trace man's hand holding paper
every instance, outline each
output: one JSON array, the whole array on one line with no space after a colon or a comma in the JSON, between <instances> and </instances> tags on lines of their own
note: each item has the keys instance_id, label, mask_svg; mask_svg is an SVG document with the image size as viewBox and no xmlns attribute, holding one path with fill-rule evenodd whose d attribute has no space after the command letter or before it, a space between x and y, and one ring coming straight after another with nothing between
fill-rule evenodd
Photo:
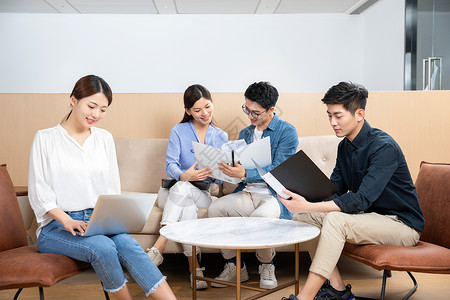
<instances>
[{"instance_id":1,"label":"man's hand holding paper","mask_svg":"<svg viewBox=\"0 0 450 300\"><path fill-rule=\"evenodd\" d=\"M226 150L217 148L199 143L193 142L193 146L196 159L198 163L198 168L204 168L209 167L213 172L209 175L215 178L233 183L239 183L246 174L246 169L254 169L255 166L252 160L252 156L260 165L265 166L272 164L270 141L270 137L268 137L258 141L247 145L242 143L236 142L232 144L229 143ZM235 163L232 167L233 156L231 150L234 150L234 159ZM244 146L235 150L237 145Z\"/></svg>"},{"instance_id":2,"label":"man's hand holding paper","mask_svg":"<svg viewBox=\"0 0 450 300\"><path fill-rule=\"evenodd\" d=\"M246 172L244 167L238 162L236 162L235 161L234 166L232 166L222 161L218 163L219 167L218 167L220 171L221 171L226 175L230 177L239 178L245 177Z\"/></svg>"},{"instance_id":3,"label":"man's hand holding paper","mask_svg":"<svg viewBox=\"0 0 450 300\"><path fill-rule=\"evenodd\" d=\"M282 196L278 193L277 192L277 196L280 202L292 213L303 213L308 211L308 208L311 203L306 200L303 196L297 194L286 189L282 189L283 196ZM284 197L286 196L290 197L288 198Z\"/></svg>"},{"instance_id":4,"label":"man's hand holding paper","mask_svg":"<svg viewBox=\"0 0 450 300\"><path fill-rule=\"evenodd\" d=\"M341 211L339 207L333 201L311 202L308 201L302 196L283 188L283 193L291 198L290 200L286 199L278 194L277 195L280 202L292 213L303 213L318 212L322 212Z\"/></svg>"}]
</instances>

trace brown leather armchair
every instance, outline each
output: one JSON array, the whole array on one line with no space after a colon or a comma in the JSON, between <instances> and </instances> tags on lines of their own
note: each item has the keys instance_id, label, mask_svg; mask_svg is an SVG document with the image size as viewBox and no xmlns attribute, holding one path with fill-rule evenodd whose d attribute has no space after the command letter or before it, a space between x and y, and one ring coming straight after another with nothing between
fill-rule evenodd
<instances>
[{"instance_id":1,"label":"brown leather armchair","mask_svg":"<svg viewBox=\"0 0 450 300\"><path fill-rule=\"evenodd\" d=\"M389 276L390 271L406 271L413 281L414 287L407 293L403 299L409 298L416 290L418 286L417 282L411 272L435 273L450 274L450 164L422 162L416 183L416 187L419 200L425 219L425 228L417 245L413 247L407 247L387 245L357 245L346 243L343 254L367 265L377 270L383 270L383 276L381 294L380 299L384 299L386 285L386 281Z\"/></svg>"},{"instance_id":2,"label":"brown leather armchair","mask_svg":"<svg viewBox=\"0 0 450 300\"><path fill-rule=\"evenodd\" d=\"M49 287L66 278L70 277L90 268L90 264L74 260L64 255L40 253L35 245L28 245L27 235L12 181L4 164L0 166L0 274L0 289L19 289L13 299L18 297L23 288L32 287L39 287L40 299L44 299L43 287ZM106 299L109 299L109 295L105 292Z\"/></svg>"}]
</instances>

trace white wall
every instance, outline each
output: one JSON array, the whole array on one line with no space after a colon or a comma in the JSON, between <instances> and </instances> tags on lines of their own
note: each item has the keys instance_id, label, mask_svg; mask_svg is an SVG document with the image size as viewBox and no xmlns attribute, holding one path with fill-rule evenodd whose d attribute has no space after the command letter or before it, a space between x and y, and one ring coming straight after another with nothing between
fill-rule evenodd
<instances>
[{"instance_id":1,"label":"white wall","mask_svg":"<svg viewBox=\"0 0 450 300\"><path fill-rule=\"evenodd\" d=\"M364 76L363 81L369 90L385 91L394 90L403 90L404 76L404 60L405 38L405 1L395 0L382 0L363 13L364 23L364 55L363 62Z\"/></svg>"},{"instance_id":2,"label":"white wall","mask_svg":"<svg viewBox=\"0 0 450 300\"><path fill-rule=\"evenodd\" d=\"M214 92L242 92L252 82L262 80L270 81L282 92L325 91L332 85L345 79L364 84L371 90L402 90L403 83L403 43L403 23L396 18L405 11L388 12L388 18L385 9L398 8L394 3L403 1L384 0L362 15L326 14L274 15L84 15L62 14L0 14L0 93L66 93L71 91L76 80L83 75L92 73L101 76L111 85L114 93L160 93L181 92L192 83L201 83ZM388 66L392 72L383 72Z\"/></svg>"}]
</instances>

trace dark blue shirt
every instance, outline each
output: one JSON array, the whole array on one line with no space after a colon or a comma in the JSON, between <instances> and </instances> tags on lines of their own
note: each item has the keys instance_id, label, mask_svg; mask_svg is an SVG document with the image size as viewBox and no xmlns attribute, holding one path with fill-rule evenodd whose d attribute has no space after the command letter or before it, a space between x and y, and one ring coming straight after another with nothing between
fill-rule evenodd
<instances>
[{"instance_id":1,"label":"dark blue shirt","mask_svg":"<svg viewBox=\"0 0 450 300\"><path fill-rule=\"evenodd\" d=\"M275 113L274 116L267 128L263 130L262 138L270 136L271 156L272 164L262 168L267 172L269 172L288 158L297 152L298 140L298 135L294 126L288 122L281 120ZM240 191L245 187L245 183L260 182L265 182L260 176L257 169L246 169L246 177L244 183L240 183L234 192ZM239 135L239 139L244 139L248 145L253 142L253 138L255 126L251 125L241 130ZM280 218L287 219L292 219L292 213L288 211L286 207L279 201L274 190L269 187L269 189L274 197L278 200L280 206L281 212Z\"/></svg>"},{"instance_id":2,"label":"dark blue shirt","mask_svg":"<svg viewBox=\"0 0 450 300\"><path fill-rule=\"evenodd\" d=\"M351 143L346 137L339 143L336 165L330 179L340 189L338 193L328 199L335 202L342 212L354 214L362 212L374 212L384 215L396 215L404 223L420 232L424 230L424 218L405 158L400 147L391 136L381 130L371 127L366 120L361 130Z\"/></svg>"}]
</instances>

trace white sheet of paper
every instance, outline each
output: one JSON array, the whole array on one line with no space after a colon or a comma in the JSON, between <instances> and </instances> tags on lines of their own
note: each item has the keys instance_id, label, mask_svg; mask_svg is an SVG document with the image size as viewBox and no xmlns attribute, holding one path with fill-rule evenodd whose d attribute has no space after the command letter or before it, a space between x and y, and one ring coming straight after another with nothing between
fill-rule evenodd
<instances>
[{"instance_id":1,"label":"white sheet of paper","mask_svg":"<svg viewBox=\"0 0 450 300\"><path fill-rule=\"evenodd\" d=\"M286 188L269 172L262 176L261 176L268 185L274 190L282 197L286 199L289 199L292 198L281 191L284 189Z\"/></svg>"},{"instance_id":2,"label":"white sheet of paper","mask_svg":"<svg viewBox=\"0 0 450 300\"><path fill-rule=\"evenodd\" d=\"M290 199L290 197L281 191L286 188L269 172L264 171L260 165L255 161L252 159L253 162L259 174L264 181L282 197L286 199Z\"/></svg>"},{"instance_id":3,"label":"white sheet of paper","mask_svg":"<svg viewBox=\"0 0 450 300\"><path fill-rule=\"evenodd\" d=\"M231 165L232 160L230 152L207 145L194 142L192 142L197 163L199 169L208 167L213 171L211 177L233 183L238 183L242 180L238 178L233 178L226 175L221 172L218 167L218 163L222 161ZM247 169L251 169L256 168L252 160L252 158L259 164L262 166L266 166L271 164L270 136L245 146L235 151L235 161L240 163Z\"/></svg>"},{"instance_id":4,"label":"white sheet of paper","mask_svg":"<svg viewBox=\"0 0 450 300\"><path fill-rule=\"evenodd\" d=\"M220 149L210 146L194 142L193 141L193 146L198 167L200 169L207 167L209 167L212 171L211 177L221 180L236 184L240 182L240 178L233 178L226 175L219 170L218 166L218 162L223 161L226 163L231 164L231 152L224 151Z\"/></svg>"},{"instance_id":5,"label":"white sheet of paper","mask_svg":"<svg viewBox=\"0 0 450 300\"><path fill-rule=\"evenodd\" d=\"M228 152L231 152L232 150L236 150L243 147L247 146L247 143L242 139L238 140L236 140L230 141L222 145L221 149Z\"/></svg>"},{"instance_id":6,"label":"white sheet of paper","mask_svg":"<svg viewBox=\"0 0 450 300\"><path fill-rule=\"evenodd\" d=\"M235 161L239 161L245 169L252 169L256 168L252 160L252 159L256 161L260 166L264 167L272 164L271 155L270 137L265 137L265 138L247 145L245 147L235 150Z\"/></svg>"}]
</instances>

